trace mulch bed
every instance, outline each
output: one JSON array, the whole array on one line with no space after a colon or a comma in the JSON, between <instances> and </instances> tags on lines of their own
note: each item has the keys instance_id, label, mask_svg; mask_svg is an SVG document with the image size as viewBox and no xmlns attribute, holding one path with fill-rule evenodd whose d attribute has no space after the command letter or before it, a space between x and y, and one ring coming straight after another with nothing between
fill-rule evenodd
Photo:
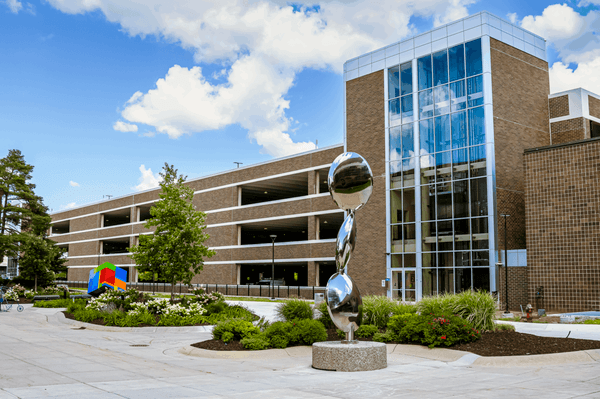
<instances>
[{"instance_id":1,"label":"mulch bed","mask_svg":"<svg viewBox=\"0 0 600 399\"><path fill-rule=\"evenodd\" d=\"M481 338L475 342L455 345L447 348L457 350L470 352L482 356L511 356L558 353L595 349L600 349L600 341L566 338L543 337L511 331L502 330L495 332L483 332ZM191 346L202 349L221 351L246 351L239 341L233 341L227 344L219 340L208 340L192 344ZM328 341L340 341L335 329L328 329ZM361 341L371 341L371 338L357 338Z\"/></svg>"}]
</instances>

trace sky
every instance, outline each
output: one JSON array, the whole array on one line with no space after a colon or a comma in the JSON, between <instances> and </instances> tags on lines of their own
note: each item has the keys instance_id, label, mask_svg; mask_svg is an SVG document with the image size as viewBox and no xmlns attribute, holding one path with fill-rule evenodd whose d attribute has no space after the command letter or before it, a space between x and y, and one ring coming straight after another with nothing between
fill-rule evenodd
<instances>
[{"instance_id":1,"label":"sky","mask_svg":"<svg viewBox=\"0 0 600 399\"><path fill-rule=\"evenodd\" d=\"M233 169L236 161L248 165L343 142L343 64L346 60L484 10L495 14L547 39L551 93L580 87L600 94L600 0L584 0L556 3L539 1L413 0L291 2L258 0L29 0L0 0L0 159L11 149L20 149L27 163L34 165L32 182L52 213L156 187L163 164L170 163L190 179Z\"/></svg>"}]
</instances>

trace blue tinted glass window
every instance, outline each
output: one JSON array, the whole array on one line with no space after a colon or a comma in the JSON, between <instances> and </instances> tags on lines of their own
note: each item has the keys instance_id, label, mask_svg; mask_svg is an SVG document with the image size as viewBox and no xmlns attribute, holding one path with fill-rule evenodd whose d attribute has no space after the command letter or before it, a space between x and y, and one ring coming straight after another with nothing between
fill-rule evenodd
<instances>
[{"instance_id":1,"label":"blue tinted glass window","mask_svg":"<svg viewBox=\"0 0 600 399\"><path fill-rule=\"evenodd\" d=\"M435 152L435 139L434 134L433 119L429 119L420 121L420 126L419 130L420 140L421 155L429 154Z\"/></svg>"},{"instance_id":2,"label":"blue tinted glass window","mask_svg":"<svg viewBox=\"0 0 600 399\"><path fill-rule=\"evenodd\" d=\"M400 96L399 83L399 67L397 66L388 69L388 98L391 99Z\"/></svg>"},{"instance_id":3,"label":"blue tinted glass window","mask_svg":"<svg viewBox=\"0 0 600 399\"><path fill-rule=\"evenodd\" d=\"M451 114L452 143L452 148L460 148L468 146L467 135L467 122L466 111L455 113Z\"/></svg>"},{"instance_id":4,"label":"blue tinted glass window","mask_svg":"<svg viewBox=\"0 0 600 399\"><path fill-rule=\"evenodd\" d=\"M447 167L451 166L451 151L446 151L444 152L438 153L434 156L436 156L436 165L438 168Z\"/></svg>"},{"instance_id":5,"label":"blue tinted glass window","mask_svg":"<svg viewBox=\"0 0 600 399\"><path fill-rule=\"evenodd\" d=\"M453 47L448 50L449 56L449 70L450 82L460 79L463 79L465 76L464 48L463 44Z\"/></svg>"},{"instance_id":6,"label":"blue tinted glass window","mask_svg":"<svg viewBox=\"0 0 600 399\"><path fill-rule=\"evenodd\" d=\"M483 74L475 77L467 79L468 107L474 107L479 105L483 105L484 101L483 94Z\"/></svg>"},{"instance_id":7,"label":"blue tinted glass window","mask_svg":"<svg viewBox=\"0 0 600 399\"><path fill-rule=\"evenodd\" d=\"M389 126L391 127L399 125L401 123L400 104L400 98L399 98L389 101Z\"/></svg>"},{"instance_id":8,"label":"blue tinted glass window","mask_svg":"<svg viewBox=\"0 0 600 399\"><path fill-rule=\"evenodd\" d=\"M402 119L403 123L413 122L413 98L412 93L411 95L405 96L401 98L401 107Z\"/></svg>"},{"instance_id":9,"label":"blue tinted glass window","mask_svg":"<svg viewBox=\"0 0 600 399\"><path fill-rule=\"evenodd\" d=\"M447 51L445 50L433 54L433 82L434 86L448 83L448 64Z\"/></svg>"},{"instance_id":10,"label":"blue tinted glass window","mask_svg":"<svg viewBox=\"0 0 600 399\"><path fill-rule=\"evenodd\" d=\"M484 144L486 140L485 132L484 108L480 107L472 109L468 110L469 137L469 141L470 145Z\"/></svg>"},{"instance_id":11,"label":"blue tinted glass window","mask_svg":"<svg viewBox=\"0 0 600 399\"><path fill-rule=\"evenodd\" d=\"M429 55L418 59L418 74L419 90L427 89L432 87L432 64L431 55Z\"/></svg>"},{"instance_id":12,"label":"blue tinted glass window","mask_svg":"<svg viewBox=\"0 0 600 399\"><path fill-rule=\"evenodd\" d=\"M460 80L455 82L454 82L449 85L450 89L450 95L451 107L452 111L456 111L461 110L466 108L466 104L467 100L465 88L465 80Z\"/></svg>"},{"instance_id":13,"label":"blue tinted glass window","mask_svg":"<svg viewBox=\"0 0 600 399\"><path fill-rule=\"evenodd\" d=\"M450 112L450 105L449 96L448 85L438 86L438 87L434 88L435 114L436 115L446 114Z\"/></svg>"},{"instance_id":14,"label":"blue tinted glass window","mask_svg":"<svg viewBox=\"0 0 600 399\"><path fill-rule=\"evenodd\" d=\"M452 151L453 173L453 179L455 180L464 179L468 178L468 152L466 148L461 149Z\"/></svg>"},{"instance_id":15,"label":"blue tinted glass window","mask_svg":"<svg viewBox=\"0 0 600 399\"><path fill-rule=\"evenodd\" d=\"M390 161L397 161L401 159L402 135L402 130L400 126L390 129L389 145Z\"/></svg>"},{"instance_id":16,"label":"blue tinted glass window","mask_svg":"<svg viewBox=\"0 0 600 399\"><path fill-rule=\"evenodd\" d=\"M402 157L405 158L411 157L415 155L414 150L414 141L413 124L402 125Z\"/></svg>"},{"instance_id":17,"label":"blue tinted glass window","mask_svg":"<svg viewBox=\"0 0 600 399\"><path fill-rule=\"evenodd\" d=\"M472 41L465 44L466 62L466 68L467 76L471 76L483 73L482 72L482 59L481 42L481 38L476 40Z\"/></svg>"},{"instance_id":18,"label":"blue tinted glass window","mask_svg":"<svg viewBox=\"0 0 600 399\"><path fill-rule=\"evenodd\" d=\"M443 116L435 118L435 127L436 149L437 152L441 151L445 151L451 149L451 135L449 119L449 115L445 115Z\"/></svg>"},{"instance_id":19,"label":"blue tinted glass window","mask_svg":"<svg viewBox=\"0 0 600 399\"><path fill-rule=\"evenodd\" d=\"M409 94L413 92L412 85L412 63L408 62L400 66L400 71L401 91L401 95Z\"/></svg>"},{"instance_id":20,"label":"blue tinted glass window","mask_svg":"<svg viewBox=\"0 0 600 399\"><path fill-rule=\"evenodd\" d=\"M433 116L433 90L431 89L419 93L419 114L421 119Z\"/></svg>"},{"instance_id":21,"label":"blue tinted glass window","mask_svg":"<svg viewBox=\"0 0 600 399\"><path fill-rule=\"evenodd\" d=\"M484 160L486 159L486 154L485 145L480 145L482 146L471 147L469 150L470 156L470 160L472 163L485 161Z\"/></svg>"}]
</instances>

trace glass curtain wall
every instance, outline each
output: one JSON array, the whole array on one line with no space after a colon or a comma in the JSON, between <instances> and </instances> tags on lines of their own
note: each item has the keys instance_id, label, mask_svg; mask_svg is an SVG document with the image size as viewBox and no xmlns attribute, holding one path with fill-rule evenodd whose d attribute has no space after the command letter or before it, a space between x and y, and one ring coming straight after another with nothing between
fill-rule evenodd
<instances>
[{"instance_id":1,"label":"glass curtain wall","mask_svg":"<svg viewBox=\"0 0 600 399\"><path fill-rule=\"evenodd\" d=\"M392 268L415 268L420 257L423 296L447 292L451 293L473 288L490 290L490 260L489 241L486 142L481 38L417 59L415 71L411 62L388 69L390 208ZM417 87L413 87L413 73L416 73ZM420 204L414 203L420 196ZM415 236L420 229L420 238ZM413 104L419 104L415 110Z\"/></svg>"}]
</instances>

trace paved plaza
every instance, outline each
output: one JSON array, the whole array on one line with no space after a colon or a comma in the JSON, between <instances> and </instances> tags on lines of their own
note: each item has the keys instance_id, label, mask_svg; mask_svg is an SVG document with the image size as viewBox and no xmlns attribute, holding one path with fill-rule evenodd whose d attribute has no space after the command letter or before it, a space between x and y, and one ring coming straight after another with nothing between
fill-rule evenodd
<instances>
[{"instance_id":1,"label":"paved plaza","mask_svg":"<svg viewBox=\"0 0 600 399\"><path fill-rule=\"evenodd\" d=\"M188 348L189 344L211 338L209 329L202 327L167 328L163 327L129 328L122 329L88 325L84 330L79 328L84 324L65 319L56 309L40 309L29 306L22 312L0 313L0 398L72 398L83 399L106 398L261 398L427 398L432 397L506 398L533 397L556 398L600 398L600 351L589 351L566 354L503 358L485 358L462 352L401 345L388 345L388 369L370 372L340 373L311 369L310 347L240 353L211 352ZM272 317L272 304L247 304L266 316Z\"/></svg>"}]
</instances>

